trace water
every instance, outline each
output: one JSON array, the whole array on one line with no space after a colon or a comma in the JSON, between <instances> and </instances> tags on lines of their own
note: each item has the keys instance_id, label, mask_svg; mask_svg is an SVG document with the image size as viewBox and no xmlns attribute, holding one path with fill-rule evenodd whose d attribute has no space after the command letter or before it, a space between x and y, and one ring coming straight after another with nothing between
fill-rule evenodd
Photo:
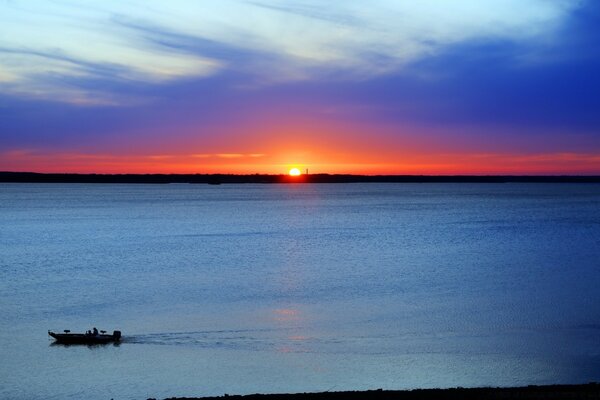
<instances>
[{"instance_id":1,"label":"water","mask_svg":"<svg viewBox=\"0 0 600 400\"><path fill-rule=\"evenodd\" d=\"M600 380L600 184L444 184L200 185L116 185L2 184L0 194L0 399L141 399L155 397L367 389L565 383L580 383ZM125 339L119 346L55 346L46 335L47 329L82 331L95 326L105 330L122 329Z\"/></svg>"}]
</instances>

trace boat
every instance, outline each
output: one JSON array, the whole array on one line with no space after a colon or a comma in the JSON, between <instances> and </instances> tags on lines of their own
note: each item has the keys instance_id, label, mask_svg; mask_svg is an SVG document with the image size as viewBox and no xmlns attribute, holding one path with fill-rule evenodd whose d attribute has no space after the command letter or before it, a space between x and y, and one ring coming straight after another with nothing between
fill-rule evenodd
<instances>
[{"instance_id":1,"label":"boat","mask_svg":"<svg viewBox=\"0 0 600 400\"><path fill-rule=\"evenodd\" d=\"M121 331L116 330L111 334L107 334L106 331L100 331L100 333L94 328L94 332L88 331L85 333L71 333L70 330L64 330L63 333L57 333L49 330L48 335L55 339L56 343L65 344L79 344L92 345L97 344L118 343L121 339Z\"/></svg>"}]
</instances>

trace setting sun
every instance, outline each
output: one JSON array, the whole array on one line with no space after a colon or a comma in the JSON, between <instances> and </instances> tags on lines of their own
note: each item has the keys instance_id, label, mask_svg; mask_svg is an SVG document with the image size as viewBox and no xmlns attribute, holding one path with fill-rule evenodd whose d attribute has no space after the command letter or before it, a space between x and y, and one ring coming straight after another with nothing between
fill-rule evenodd
<instances>
[{"instance_id":1,"label":"setting sun","mask_svg":"<svg viewBox=\"0 0 600 400\"><path fill-rule=\"evenodd\" d=\"M289 175L292 176L299 176L301 173L299 169L297 168L292 168L291 170L290 168Z\"/></svg>"}]
</instances>

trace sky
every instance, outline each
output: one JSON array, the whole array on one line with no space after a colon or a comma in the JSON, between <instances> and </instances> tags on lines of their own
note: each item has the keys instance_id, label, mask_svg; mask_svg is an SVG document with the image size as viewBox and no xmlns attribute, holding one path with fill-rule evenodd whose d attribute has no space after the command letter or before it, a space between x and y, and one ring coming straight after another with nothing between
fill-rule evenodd
<instances>
[{"instance_id":1,"label":"sky","mask_svg":"<svg viewBox=\"0 0 600 400\"><path fill-rule=\"evenodd\" d=\"M600 175L600 2L593 0L359 0L119 0L88 1L56 0L0 0L0 171L104 173L285 173L294 166L312 173L397 174L543 174Z\"/></svg>"}]
</instances>

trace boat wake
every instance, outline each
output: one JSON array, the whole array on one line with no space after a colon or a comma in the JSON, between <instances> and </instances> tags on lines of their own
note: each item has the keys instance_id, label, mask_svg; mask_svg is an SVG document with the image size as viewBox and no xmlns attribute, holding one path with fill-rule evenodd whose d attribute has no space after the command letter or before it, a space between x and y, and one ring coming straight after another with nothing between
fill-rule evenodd
<instances>
[{"instance_id":1,"label":"boat wake","mask_svg":"<svg viewBox=\"0 0 600 400\"><path fill-rule=\"evenodd\" d=\"M166 346L186 346L195 348L250 351L271 351L286 353L351 354L386 354L398 350L402 345L403 341L396 335L348 336L311 336L300 334L305 329L294 327L290 328L246 330L225 330L178 332L170 332L130 335L123 336L121 343L128 344Z\"/></svg>"},{"instance_id":2,"label":"boat wake","mask_svg":"<svg viewBox=\"0 0 600 400\"><path fill-rule=\"evenodd\" d=\"M178 346L191 346L209 348L235 349L238 350L264 350L271 349L278 346L281 342L287 338L286 330L282 330L265 329L263 330L230 330L208 331L178 332L171 332L144 334L128 335L122 339L122 343L133 344L157 345Z\"/></svg>"}]
</instances>

